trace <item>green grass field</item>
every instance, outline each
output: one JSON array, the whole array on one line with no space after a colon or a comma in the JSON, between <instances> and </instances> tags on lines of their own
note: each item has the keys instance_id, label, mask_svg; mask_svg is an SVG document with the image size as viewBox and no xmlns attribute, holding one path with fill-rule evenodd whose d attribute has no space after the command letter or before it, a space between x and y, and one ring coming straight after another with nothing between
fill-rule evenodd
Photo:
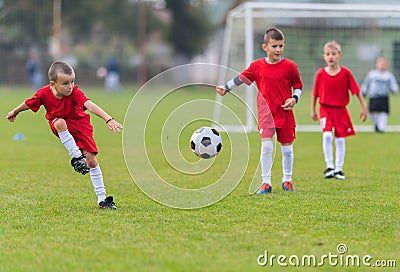
<instances>
[{"instance_id":1,"label":"green grass field","mask_svg":"<svg viewBox=\"0 0 400 272\"><path fill-rule=\"evenodd\" d=\"M101 165L108 194L113 195L118 206L118 211L99 210L89 177L75 173L69 163L70 159L65 149L49 130L43 109L35 114L29 111L22 113L12 125L4 118L9 110L32 95L28 88L2 87L0 91L1 133L0 139L1 161L0 187L1 191L0 271L264 271L398 271L400 266L399 157L399 133L361 133L347 139L347 149L345 167L347 181L325 180L322 176L324 165L321 146L321 133L298 132L295 144L294 179L297 193L285 193L280 187L281 172L280 151L278 146L273 171L273 193L266 196L249 195L248 191L258 162L259 138L257 133L249 134L250 153L248 169L238 187L222 201L205 208L190 210L173 209L159 204L148 197L134 184L124 160L121 134L113 134L98 117L92 117L99 152L98 159ZM116 119L123 123L126 111L136 89L126 87L124 93L111 95L100 89L81 87L94 102L100 105ZM201 179L188 178L171 170L169 165L164 162L162 152L157 144L147 148L158 172L168 178L173 178L177 185L192 187L207 185L209 175ZM324 259L324 266L291 265L295 260L310 255L315 256L319 264L324 255L359 256L362 262L363 256L369 255L373 258L368 260L372 267L345 266L345 262L333 264L340 259ZM159 142L159 122L174 106L161 103L155 112L161 117L150 120L149 142ZM174 98L175 106L199 98L214 99L214 92L183 91ZM309 124L309 94L305 93L296 109L298 123ZM227 165L229 146L225 145L210 171L223 172ZM400 124L400 97L393 97L389 124ZM262 267L256 261L266 250L269 257L283 255L287 259L279 259L289 267L279 266L277 257ZM355 124L359 110L358 102L353 96L350 110ZM340 255L337 250L338 244L346 244L348 252ZM15 141L12 137L17 133L24 133L25 141ZM185 150L187 139L181 138L179 144ZM396 267L373 267L379 259L383 265ZM191 157L188 143L183 155ZM203 183L192 184L193 179Z\"/></svg>"}]
</instances>

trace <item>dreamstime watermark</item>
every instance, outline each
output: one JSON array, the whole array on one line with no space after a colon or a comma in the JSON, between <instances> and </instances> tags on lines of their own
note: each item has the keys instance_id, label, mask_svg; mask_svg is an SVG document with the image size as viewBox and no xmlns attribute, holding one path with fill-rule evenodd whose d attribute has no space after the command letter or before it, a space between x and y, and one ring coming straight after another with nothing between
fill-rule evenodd
<instances>
[{"instance_id":1,"label":"dreamstime watermark","mask_svg":"<svg viewBox=\"0 0 400 272\"><path fill-rule=\"evenodd\" d=\"M336 248L336 252L331 252L318 256L312 254L299 256L297 255L291 255L289 256L281 254L280 255L272 254L267 250L262 254L257 257L257 264L260 266L268 266L272 267L275 266L286 267L290 266L295 267L321 267L325 266L340 267L367 267L390 268L395 268L397 264L396 260L390 259L376 259L372 256L368 254L364 255L348 254L348 248L346 244L338 244Z\"/></svg>"}]
</instances>

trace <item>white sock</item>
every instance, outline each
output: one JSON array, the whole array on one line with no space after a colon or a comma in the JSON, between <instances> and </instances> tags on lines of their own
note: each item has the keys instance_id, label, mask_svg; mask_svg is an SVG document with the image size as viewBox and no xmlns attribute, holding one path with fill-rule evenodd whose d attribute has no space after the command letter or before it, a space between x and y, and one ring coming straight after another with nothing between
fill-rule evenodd
<instances>
[{"instance_id":1,"label":"white sock","mask_svg":"<svg viewBox=\"0 0 400 272\"><path fill-rule=\"evenodd\" d=\"M274 147L273 142L272 140L262 139L261 146L261 153L260 158L262 183L266 183L271 185L271 173L273 157L273 151Z\"/></svg>"},{"instance_id":2,"label":"white sock","mask_svg":"<svg viewBox=\"0 0 400 272\"><path fill-rule=\"evenodd\" d=\"M345 138L341 137L343 138L337 138L335 139L336 151L336 158L335 165L336 163L335 172L337 172L342 171L344 163L345 157L346 148L345 143Z\"/></svg>"},{"instance_id":3,"label":"white sock","mask_svg":"<svg viewBox=\"0 0 400 272\"><path fill-rule=\"evenodd\" d=\"M374 125L377 126L377 122L378 116L377 112L371 112L370 115L371 120Z\"/></svg>"},{"instance_id":4,"label":"white sock","mask_svg":"<svg viewBox=\"0 0 400 272\"><path fill-rule=\"evenodd\" d=\"M333 141L333 133L331 132L323 132L322 139L322 146L324 157L326 164L327 168L331 168L333 169L335 168L333 162L333 149L332 145Z\"/></svg>"},{"instance_id":5,"label":"white sock","mask_svg":"<svg viewBox=\"0 0 400 272\"><path fill-rule=\"evenodd\" d=\"M379 114L378 112L377 123L376 121L377 126L380 131L385 131L388 118L388 116L386 112L380 112Z\"/></svg>"},{"instance_id":6,"label":"white sock","mask_svg":"<svg viewBox=\"0 0 400 272\"><path fill-rule=\"evenodd\" d=\"M67 129L66 131L61 132L58 134L61 141L69 153L69 155L73 158L77 158L81 156L82 154L77 145L74 139Z\"/></svg>"},{"instance_id":7,"label":"white sock","mask_svg":"<svg viewBox=\"0 0 400 272\"><path fill-rule=\"evenodd\" d=\"M294 158L293 145L290 145L286 146L281 146L282 158L282 163L283 175L282 182L292 181L292 173Z\"/></svg>"},{"instance_id":8,"label":"white sock","mask_svg":"<svg viewBox=\"0 0 400 272\"><path fill-rule=\"evenodd\" d=\"M106 196L106 192L103 180L102 172L99 165L94 168L91 168L90 171L90 176L96 195L98 198L98 203L99 203L104 200L105 200Z\"/></svg>"}]
</instances>

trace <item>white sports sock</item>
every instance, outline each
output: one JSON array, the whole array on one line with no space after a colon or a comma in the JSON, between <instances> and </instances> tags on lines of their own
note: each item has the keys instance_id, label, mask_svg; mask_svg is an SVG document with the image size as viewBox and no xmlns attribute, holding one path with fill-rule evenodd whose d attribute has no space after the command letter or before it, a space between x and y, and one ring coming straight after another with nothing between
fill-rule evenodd
<instances>
[{"instance_id":1,"label":"white sports sock","mask_svg":"<svg viewBox=\"0 0 400 272\"><path fill-rule=\"evenodd\" d=\"M388 117L387 113L385 112L381 112L379 113L378 114L377 120L376 122L377 128L381 131L385 131L387 123Z\"/></svg>"},{"instance_id":2,"label":"white sports sock","mask_svg":"<svg viewBox=\"0 0 400 272\"><path fill-rule=\"evenodd\" d=\"M282 163L283 175L282 182L292 181L292 173L294 158L293 145L290 145L286 146L281 146L282 158Z\"/></svg>"},{"instance_id":3,"label":"white sports sock","mask_svg":"<svg viewBox=\"0 0 400 272\"><path fill-rule=\"evenodd\" d=\"M329 168L335 168L333 162L333 149L332 145L333 141L333 133L329 131L327 132L323 132L322 139L322 146L324 157L326 163L326 167Z\"/></svg>"},{"instance_id":4,"label":"white sports sock","mask_svg":"<svg viewBox=\"0 0 400 272\"><path fill-rule=\"evenodd\" d=\"M69 153L69 155L73 158L77 158L81 156L82 154L77 145L74 139L67 129L65 131L58 133L60 139L63 144Z\"/></svg>"},{"instance_id":5,"label":"white sports sock","mask_svg":"<svg viewBox=\"0 0 400 272\"><path fill-rule=\"evenodd\" d=\"M345 157L346 148L345 143L345 138L341 137L343 138L337 138L335 139L336 151L336 158L335 165L336 163L335 172L337 172L342 171L344 163Z\"/></svg>"},{"instance_id":6,"label":"white sports sock","mask_svg":"<svg viewBox=\"0 0 400 272\"><path fill-rule=\"evenodd\" d=\"M377 112L371 112L370 115L371 120L374 125L376 126L377 124L378 116Z\"/></svg>"},{"instance_id":7,"label":"white sports sock","mask_svg":"<svg viewBox=\"0 0 400 272\"><path fill-rule=\"evenodd\" d=\"M261 146L261 153L260 158L262 183L266 183L271 185L271 172L273 160L273 153L274 145L272 140L262 139Z\"/></svg>"},{"instance_id":8,"label":"white sports sock","mask_svg":"<svg viewBox=\"0 0 400 272\"><path fill-rule=\"evenodd\" d=\"M98 203L99 203L104 200L105 200L106 196L106 192L103 180L102 172L99 165L94 168L91 168L90 171L90 176L96 195L98 198Z\"/></svg>"}]
</instances>

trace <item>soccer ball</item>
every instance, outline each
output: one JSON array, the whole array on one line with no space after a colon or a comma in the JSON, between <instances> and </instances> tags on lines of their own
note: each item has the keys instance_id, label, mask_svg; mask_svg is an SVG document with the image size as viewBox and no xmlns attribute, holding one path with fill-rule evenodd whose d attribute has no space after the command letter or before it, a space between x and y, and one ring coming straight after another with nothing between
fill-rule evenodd
<instances>
[{"instance_id":1,"label":"soccer ball","mask_svg":"<svg viewBox=\"0 0 400 272\"><path fill-rule=\"evenodd\" d=\"M209 127L201 127L194 132L191 137L190 142L191 148L194 153L198 156L204 159L208 159L213 157L217 155L220 151L222 147L222 141L221 137L219 133L216 129Z\"/></svg>"}]
</instances>

